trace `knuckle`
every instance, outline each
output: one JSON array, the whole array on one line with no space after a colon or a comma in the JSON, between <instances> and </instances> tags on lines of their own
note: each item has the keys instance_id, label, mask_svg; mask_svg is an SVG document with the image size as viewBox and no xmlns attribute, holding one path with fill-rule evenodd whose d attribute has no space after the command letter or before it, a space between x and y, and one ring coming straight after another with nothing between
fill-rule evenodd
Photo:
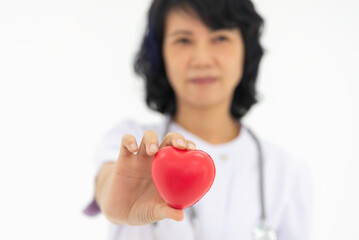
<instances>
[{"instance_id":1,"label":"knuckle","mask_svg":"<svg viewBox=\"0 0 359 240\"><path fill-rule=\"evenodd\" d=\"M155 222L156 220L156 219L155 215L153 211L149 211L148 213L148 217L150 222Z\"/></svg>"},{"instance_id":2,"label":"knuckle","mask_svg":"<svg viewBox=\"0 0 359 240\"><path fill-rule=\"evenodd\" d=\"M182 134L178 133L176 134L176 138L180 138L184 140L185 138Z\"/></svg>"},{"instance_id":3,"label":"knuckle","mask_svg":"<svg viewBox=\"0 0 359 240\"><path fill-rule=\"evenodd\" d=\"M156 131L152 130L146 130L144 134L144 136L148 138L152 138L157 137L157 135Z\"/></svg>"},{"instance_id":4,"label":"knuckle","mask_svg":"<svg viewBox=\"0 0 359 240\"><path fill-rule=\"evenodd\" d=\"M178 138L184 138L181 134L174 132L169 132L166 136L167 138L167 135L169 139Z\"/></svg>"},{"instance_id":5,"label":"knuckle","mask_svg":"<svg viewBox=\"0 0 359 240\"><path fill-rule=\"evenodd\" d=\"M124 143L128 142L134 139L134 137L133 136L129 134L125 134L124 136L123 134L122 141Z\"/></svg>"},{"instance_id":6,"label":"knuckle","mask_svg":"<svg viewBox=\"0 0 359 240\"><path fill-rule=\"evenodd\" d=\"M168 140L170 137L169 133L168 133L164 136L163 140L164 142L168 141Z\"/></svg>"}]
</instances>

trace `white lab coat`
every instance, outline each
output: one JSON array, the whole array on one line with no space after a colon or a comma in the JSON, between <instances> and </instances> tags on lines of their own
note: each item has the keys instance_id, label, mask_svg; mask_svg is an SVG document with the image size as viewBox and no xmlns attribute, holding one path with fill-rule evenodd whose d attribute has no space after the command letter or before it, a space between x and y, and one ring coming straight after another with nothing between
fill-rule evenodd
<instances>
[{"instance_id":1,"label":"white lab coat","mask_svg":"<svg viewBox=\"0 0 359 240\"><path fill-rule=\"evenodd\" d=\"M225 144L213 145L197 137L174 122L171 123L170 131L180 133L187 139L194 141L199 149L203 150L211 156L216 166L216 175L213 185L206 195L194 206L199 218L200 229L204 240L234 239L250 240L253 228L258 225L260 218L260 201L258 177L258 154L255 142L244 126L237 138ZM310 240L311 212L311 177L309 168L305 163L295 159L282 149L259 138L262 145L264 159L265 191L267 214L267 223L277 231L278 240ZM122 121L106 135L100 147L96 158L97 170L107 161L116 161L120 149L122 136L128 133L136 137L138 144L141 142L144 132L149 129L155 130L158 134L160 143L169 117L166 117L161 124L144 126L133 121ZM185 219L181 222L170 220L163 220L158 223L159 239L184 240L194 239L192 226L188 209L185 209ZM153 225L140 226L116 225L109 223L109 235L108 239L113 240L126 239L137 240L153 240Z\"/></svg>"}]
</instances>

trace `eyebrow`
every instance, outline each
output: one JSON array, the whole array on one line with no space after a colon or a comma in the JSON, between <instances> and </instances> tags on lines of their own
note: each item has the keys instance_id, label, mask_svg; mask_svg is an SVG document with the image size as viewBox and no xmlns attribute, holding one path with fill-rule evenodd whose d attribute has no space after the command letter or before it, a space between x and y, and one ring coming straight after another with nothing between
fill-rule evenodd
<instances>
[{"instance_id":1,"label":"eyebrow","mask_svg":"<svg viewBox=\"0 0 359 240\"><path fill-rule=\"evenodd\" d=\"M178 30L174 32L169 35L170 36L174 36L183 34L186 35L193 35L191 31L185 30Z\"/></svg>"},{"instance_id":2,"label":"eyebrow","mask_svg":"<svg viewBox=\"0 0 359 240\"><path fill-rule=\"evenodd\" d=\"M182 34L191 36L192 35L194 34L191 31L187 30L178 30L176 31L175 31L170 34L169 33L169 37L173 37L177 35L181 35ZM225 29L221 29L211 30L212 34L213 33L229 30L230 31L234 29L230 29L224 28Z\"/></svg>"}]
</instances>

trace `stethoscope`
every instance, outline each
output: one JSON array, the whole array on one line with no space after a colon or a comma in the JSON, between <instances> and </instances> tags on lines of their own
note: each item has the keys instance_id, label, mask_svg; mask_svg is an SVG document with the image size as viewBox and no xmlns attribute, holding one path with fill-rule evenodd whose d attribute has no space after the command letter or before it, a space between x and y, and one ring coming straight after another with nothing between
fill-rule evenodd
<instances>
[{"instance_id":1,"label":"stethoscope","mask_svg":"<svg viewBox=\"0 0 359 240\"><path fill-rule=\"evenodd\" d=\"M277 240L277 235L275 230L267 225L266 226L266 222L267 216L266 215L264 187L264 175L263 153L260 142L256 135L247 127L246 128L254 140L256 144L258 153L258 159L259 167L258 171L259 181L260 203L261 213L260 219L260 223L254 228L252 232L253 240ZM194 240L203 240L199 223L199 220L196 212L194 208L190 207L189 209L190 213L190 219L193 230L195 236ZM153 234L154 240L159 240L157 221L153 225ZM162 139L164 139L165 135L169 132L169 128L172 121L170 117L166 125Z\"/></svg>"}]
</instances>

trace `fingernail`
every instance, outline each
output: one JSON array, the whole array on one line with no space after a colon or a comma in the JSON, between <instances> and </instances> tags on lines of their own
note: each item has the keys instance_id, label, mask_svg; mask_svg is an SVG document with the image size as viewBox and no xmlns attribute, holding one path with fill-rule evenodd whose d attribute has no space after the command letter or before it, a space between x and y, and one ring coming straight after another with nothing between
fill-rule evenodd
<instances>
[{"instance_id":1,"label":"fingernail","mask_svg":"<svg viewBox=\"0 0 359 240\"><path fill-rule=\"evenodd\" d=\"M153 152L157 152L158 149L156 144L151 144L150 147L150 151Z\"/></svg>"},{"instance_id":2,"label":"fingernail","mask_svg":"<svg viewBox=\"0 0 359 240\"><path fill-rule=\"evenodd\" d=\"M188 149L195 149L195 147L192 143L188 143Z\"/></svg>"},{"instance_id":3,"label":"fingernail","mask_svg":"<svg viewBox=\"0 0 359 240\"><path fill-rule=\"evenodd\" d=\"M130 149L133 151L137 150L137 147L135 143L131 143L133 144L130 144Z\"/></svg>"},{"instance_id":4,"label":"fingernail","mask_svg":"<svg viewBox=\"0 0 359 240\"><path fill-rule=\"evenodd\" d=\"M185 146L185 142L181 139L177 139L176 141L178 145L183 146Z\"/></svg>"}]
</instances>

